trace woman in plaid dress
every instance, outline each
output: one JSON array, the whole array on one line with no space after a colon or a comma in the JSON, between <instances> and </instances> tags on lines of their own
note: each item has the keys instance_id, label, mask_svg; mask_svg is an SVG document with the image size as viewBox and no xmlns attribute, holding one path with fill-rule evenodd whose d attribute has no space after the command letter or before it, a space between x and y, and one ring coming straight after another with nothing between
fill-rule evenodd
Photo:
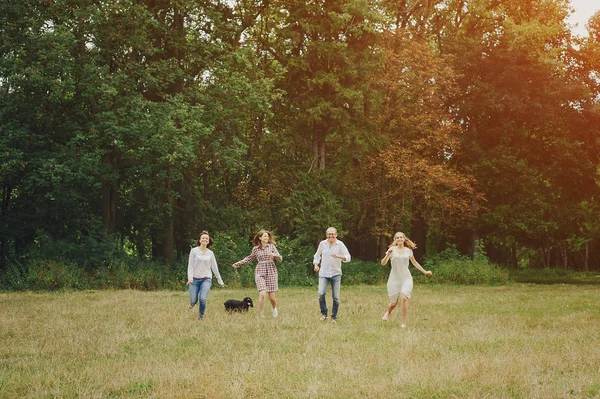
<instances>
[{"instance_id":1,"label":"woman in plaid dress","mask_svg":"<svg viewBox=\"0 0 600 399\"><path fill-rule=\"evenodd\" d=\"M254 246L250 255L239 261L233 264L233 268L238 268L253 261L255 259L259 259L255 269L255 281L259 294L259 310L261 317L264 316L264 308L265 296L268 294L272 307L272 316L277 318L278 314L276 303L275 293L278 289L278 272L274 260L276 260L281 264L282 258L275 246L275 238L271 232L264 230L260 230L253 239Z\"/></svg>"}]
</instances>

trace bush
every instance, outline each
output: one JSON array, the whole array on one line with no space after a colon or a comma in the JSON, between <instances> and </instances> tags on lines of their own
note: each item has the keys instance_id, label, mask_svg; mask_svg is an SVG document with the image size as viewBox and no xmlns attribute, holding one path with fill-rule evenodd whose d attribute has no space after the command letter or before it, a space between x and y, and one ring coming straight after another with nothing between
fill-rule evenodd
<instances>
[{"instance_id":1,"label":"bush","mask_svg":"<svg viewBox=\"0 0 600 399\"><path fill-rule=\"evenodd\" d=\"M159 261L149 261L108 248L101 256L90 256L83 262L61 257L59 249L65 249L62 242L54 242L56 248L49 248L52 243L48 240L44 245L48 251L34 250L27 257L9 260L0 277L0 290L121 289L156 290L161 289L186 290L188 256L169 267ZM508 272L489 262L482 251L474 260L462 255L453 247L430 258L426 267L435 273L431 278L427 278L411 267L411 272L418 283L493 284L506 284L509 279ZM303 244L300 240L281 237L276 244L285 261L278 265L280 286L315 286L319 282L313 271L314 247ZM215 235L215 243L211 248L215 253L223 280L230 288L254 288L254 270L256 261L239 269L234 269L230 266L251 253L252 247L249 242L241 242L225 232ZM342 263L343 274L342 281L344 285L367 284L382 284L386 282L390 271L390 266L383 267L377 262L369 262L355 259L348 263Z\"/></svg>"},{"instance_id":2,"label":"bush","mask_svg":"<svg viewBox=\"0 0 600 399\"><path fill-rule=\"evenodd\" d=\"M378 284L386 282L390 271L390 265L385 266L381 266L379 262L371 262L359 260L353 260L349 263L342 263L342 269L343 273L342 278L343 284L348 285L371 284Z\"/></svg>"},{"instance_id":3,"label":"bush","mask_svg":"<svg viewBox=\"0 0 600 399\"><path fill-rule=\"evenodd\" d=\"M171 267L164 264L163 262L142 260L138 258L129 257L121 259L114 259L99 267L94 274L93 281L89 283L90 288L107 289L105 288L122 289L154 290L161 289L171 289L180 290L186 288L187 274L187 261L184 265L180 262Z\"/></svg>"},{"instance_id":4,"label":"bush","mask_svg":"<svg viewBox=\"0 0 600 399\"><path fill-rule=\"evenodd\" d=\"M415 277L419 283L426 282L437 283L474 284L497 285L505 284L509 282L509 276L508 271L490 262L482 251L473 259L467 256L461 255L455 247L451 247L431 257L427 263L427 269L433 271L433 276L428 278L420 273Z\"/></svg>"}]
</instances>

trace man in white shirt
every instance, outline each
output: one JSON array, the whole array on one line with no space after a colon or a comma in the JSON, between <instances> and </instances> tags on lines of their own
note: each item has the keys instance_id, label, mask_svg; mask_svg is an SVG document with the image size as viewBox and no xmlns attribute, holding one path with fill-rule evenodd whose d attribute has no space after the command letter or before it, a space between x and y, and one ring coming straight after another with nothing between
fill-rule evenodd
<instances>
[{"instance_id":1,"label":"man in white shirt","mask_svg":"<svg viewBox=\"0 0 600 399\"><path fill-rule=\"evenodd\" d=\"M327 239L320 242L313 259L314 271L319 273L319 283L318 292L320 309L322 314L321 319L323 321L327 320L328 311L326 303L326 289L328 284L331 284L333 302L331 316L332 321L336 321L339 307L342 269L341 262L349 262L351 257L347 248L342 241L337 240L337 230L333 227L329 227L326 231Z\"/></svg>"}]
</instances>

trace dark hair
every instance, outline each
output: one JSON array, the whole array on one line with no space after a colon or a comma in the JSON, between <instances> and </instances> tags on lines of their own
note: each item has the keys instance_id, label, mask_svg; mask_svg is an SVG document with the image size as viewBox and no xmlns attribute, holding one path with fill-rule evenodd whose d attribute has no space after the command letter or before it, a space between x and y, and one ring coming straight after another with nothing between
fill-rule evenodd
<instances>
[{"instance_id":1,"label":"dark hair","mask_svg":"<svg viewBox=\"0 0 600 399\"><path fill-rule=\"evenodd\" d=\"M207 245L207 247L210 247L214 242L213 238L212 238L206 230L203 230L199 235L197 242L197 246L200 246L200 239L202 235L206 235L209 236L209 242Z\"/></svg>"},{"instance_id":2,"label":"dark hair","mask_svg":"<svg viewBox=\"0 0 600 399\"><path fill-rule=\"evenodd\" d=\"M253 245L255 246L259 246L261 242L260 238L264 233L268 233L269 239L268 243L275 245L276 241L274 235L269 231L262 229L257 233L252 241Z\"/></svg>"}]
</instances>

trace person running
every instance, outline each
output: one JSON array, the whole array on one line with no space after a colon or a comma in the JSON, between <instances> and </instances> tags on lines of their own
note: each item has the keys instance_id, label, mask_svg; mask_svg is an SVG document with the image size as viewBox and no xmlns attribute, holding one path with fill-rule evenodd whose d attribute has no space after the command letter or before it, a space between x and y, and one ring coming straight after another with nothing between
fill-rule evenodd
<instances>
[{"instance_id":1,"label":"person running","mask_svg":"<svg viewBox=\"0 0 600 399\"><path fill-rule=\"evenodd\" d=\"M416 249L416 244L410 240L401 232L397 232L394 236L394 240L387 251L385 256L381 261L381 265L384 266L391 260L391 269L387 284L387 288L389 300L388 308L381 320L386 322L397 305L400 297L402 298L402 304L401 308L402 314L402 321L401 328L405 328L408 308L408 302L412 294L413 286L413 280L410 272L408 268L410 262L426 276L431 276L432 272L424 269L415 259L413 253L413 249Z\"/></svg>"},{"instance_id":2,"label":"person running","mask_svg":"<svg viewBox=\"0 0 600 399\"><path fill-rule=\"evenodd\" d=\"M329 227L326 231L327 239L320 242L313 260L314 268L314 272L319 274L318 296L321 315L320 321L326 321L328 316L328 311L326 303L326 293L327 285L331 284L332 297L333 303L332 302L331 320L335 322L337 318L340 302L341 279L342 273L342 262L350 262L351 258L349 251L343 242L337 239L337 229L333 227Z\"/></svg>"},{"instance_id":3,"label":"person running","mask_svg":"<svg viewBox=\"0 0 600 399\"><path fill-rule=\"evenodd\" d=\"M254 246L250 255L239 261L233 264L233 268L238 268L253 261L255 259L259 259L255 269L255 281L257 289L259 293L259 303L258 305L260 316L264 318L264 307L265 297L268 296L272 306L272 315L274 318L278 317L277 303L275 294L278 289L278 272L274 260L277 260L280 264L283 260L275 245L276 243L274 235L270 231L264 230L260 230L253 239Z\"/></svg>"},{"instance_id":4,"label":"person running","mask_svg":"<svg viewBox=\"0 0 600 399\"><path fill-rule=\"evenodd\" d=\"M202 231L197 242L197 246L191 250L188 263L188 280L187 284L189 287L190 303L189 308L193 308L199 301L199 309L198 320L202 320L206 309L207 297L212 285L212 275L214 274L217 278L219 285L224 286L213 251L208 248L214 241L207 231Z\"/></svg>"}]
</instances>

